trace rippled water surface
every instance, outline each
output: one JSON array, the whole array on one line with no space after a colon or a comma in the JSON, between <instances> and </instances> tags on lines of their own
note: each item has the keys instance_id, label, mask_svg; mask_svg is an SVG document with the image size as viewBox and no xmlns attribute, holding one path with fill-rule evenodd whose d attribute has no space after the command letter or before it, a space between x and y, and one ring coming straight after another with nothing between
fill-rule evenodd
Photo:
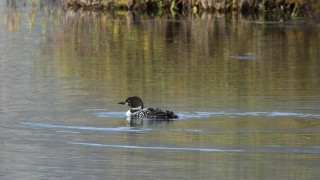
<instances>
[{"instance_id":1,"label":"rippled water surface","mask_svg":"<svg viewBox=\"0 0 320 180\"><path fill-rule=\"evenodd\" d=\"M0 179L228 179L319 179L320 171L320 27L317 22L300 19L280 22L267 22L239 17L235 18L203 14L199 16L177 17L166 15L155 17L124 12L116 13L103 13L79 11L66 11L51 1L42 1L42 6L36 1L28 1L13 7L5 1L0 1L0 95L1 105L0 136ZM142 97L146 106L156 106L176 112L180 118L172 121L146 121L142 124L133 124L126 119L125 114L128 108L117 103L133 95Z\"/></svg>"}]
</instances>

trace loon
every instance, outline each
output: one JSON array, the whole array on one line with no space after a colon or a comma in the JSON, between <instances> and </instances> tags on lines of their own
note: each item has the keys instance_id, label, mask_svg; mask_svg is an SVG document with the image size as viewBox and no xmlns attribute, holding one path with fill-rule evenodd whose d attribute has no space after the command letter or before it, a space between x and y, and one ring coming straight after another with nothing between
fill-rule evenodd
<instances>
[{"instance_id":1,"label":"loon","mask_svg":"<svg viewBox=\"0 0 320 180\"><path fill-rule=\"evenodd\" d=\"M126 116L130 117L131 118L145 118L149 119L166 120L177 118L179 117L172 111L164 110L163 110L159 108L155 107L144 108L143 103L143 102L140 97L135 96L131 96L133 97L129 97L124 101L117 103L120 104L127 105L131 107L131 109L127 111Z\"/></svg>"}]
</instances>

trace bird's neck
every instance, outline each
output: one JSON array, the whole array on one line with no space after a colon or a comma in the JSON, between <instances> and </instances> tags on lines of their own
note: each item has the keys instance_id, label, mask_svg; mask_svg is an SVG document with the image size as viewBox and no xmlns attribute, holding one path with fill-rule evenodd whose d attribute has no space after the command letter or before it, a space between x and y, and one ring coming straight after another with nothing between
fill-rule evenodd
<instances>
[{"instance_id":1,"label":"bird's neck","mask_svg":"<svg viewBox=\"0 0 320 180\"><path fill-rule=\"evenodd\" d=\"M130 109L133 110L139 110L143 109L143 105L141 106L140 106Z\"/></svg>"}]
</instances>

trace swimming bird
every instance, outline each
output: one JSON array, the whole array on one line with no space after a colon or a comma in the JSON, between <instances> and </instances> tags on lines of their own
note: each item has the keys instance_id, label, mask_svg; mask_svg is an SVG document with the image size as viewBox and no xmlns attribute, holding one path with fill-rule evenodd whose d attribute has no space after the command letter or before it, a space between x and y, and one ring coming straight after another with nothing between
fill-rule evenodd
<instances>
[{"instance_id":1,"label":"swimming bird","mask_svg":"<svg viewBox=\"0 0 320 180\"><path fill-rule=\"evenodd\" d=\"M133 97L129 97L124 101L120 102L117 104L127 105L131 107L131 109L126 112L126 116L132 118L144 118L149 119L166 120L178 118L178 117L173 111L163 110L159 108L155 107L144 108L143 102L142 99L136 96L131 96Z\"/></svg>"}]
</instances>

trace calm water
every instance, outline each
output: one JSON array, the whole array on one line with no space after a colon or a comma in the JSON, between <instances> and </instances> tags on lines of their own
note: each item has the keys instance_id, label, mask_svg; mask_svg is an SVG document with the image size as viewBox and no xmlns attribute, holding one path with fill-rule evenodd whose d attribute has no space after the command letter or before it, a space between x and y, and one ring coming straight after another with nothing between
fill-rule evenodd
<instances>
[{"instance_id":1,"label":"calm water","mask_svg":"<svg viewBox=\"0 0 320 180\"><path fill-rule=\"evenodd\" d=\"M286 22L267 22L230 17L206 15L179 18L136 15L134 21L132 14L120 13L73 12L64 10L52 3L41 6L28 0L25 7L18 3L16 9L6 5L6 1L0 1L0 8L0 95L1 99L0 144L0 179L211 179L319 179L320 171L320 23L299 19ZM136 126L129 126L125 117L126 107L116 104L133 95L141 96L147 106L157 106L175 111L180 117L177 121L159 123L151 122Z\"/></svg>"}]
</instances>

